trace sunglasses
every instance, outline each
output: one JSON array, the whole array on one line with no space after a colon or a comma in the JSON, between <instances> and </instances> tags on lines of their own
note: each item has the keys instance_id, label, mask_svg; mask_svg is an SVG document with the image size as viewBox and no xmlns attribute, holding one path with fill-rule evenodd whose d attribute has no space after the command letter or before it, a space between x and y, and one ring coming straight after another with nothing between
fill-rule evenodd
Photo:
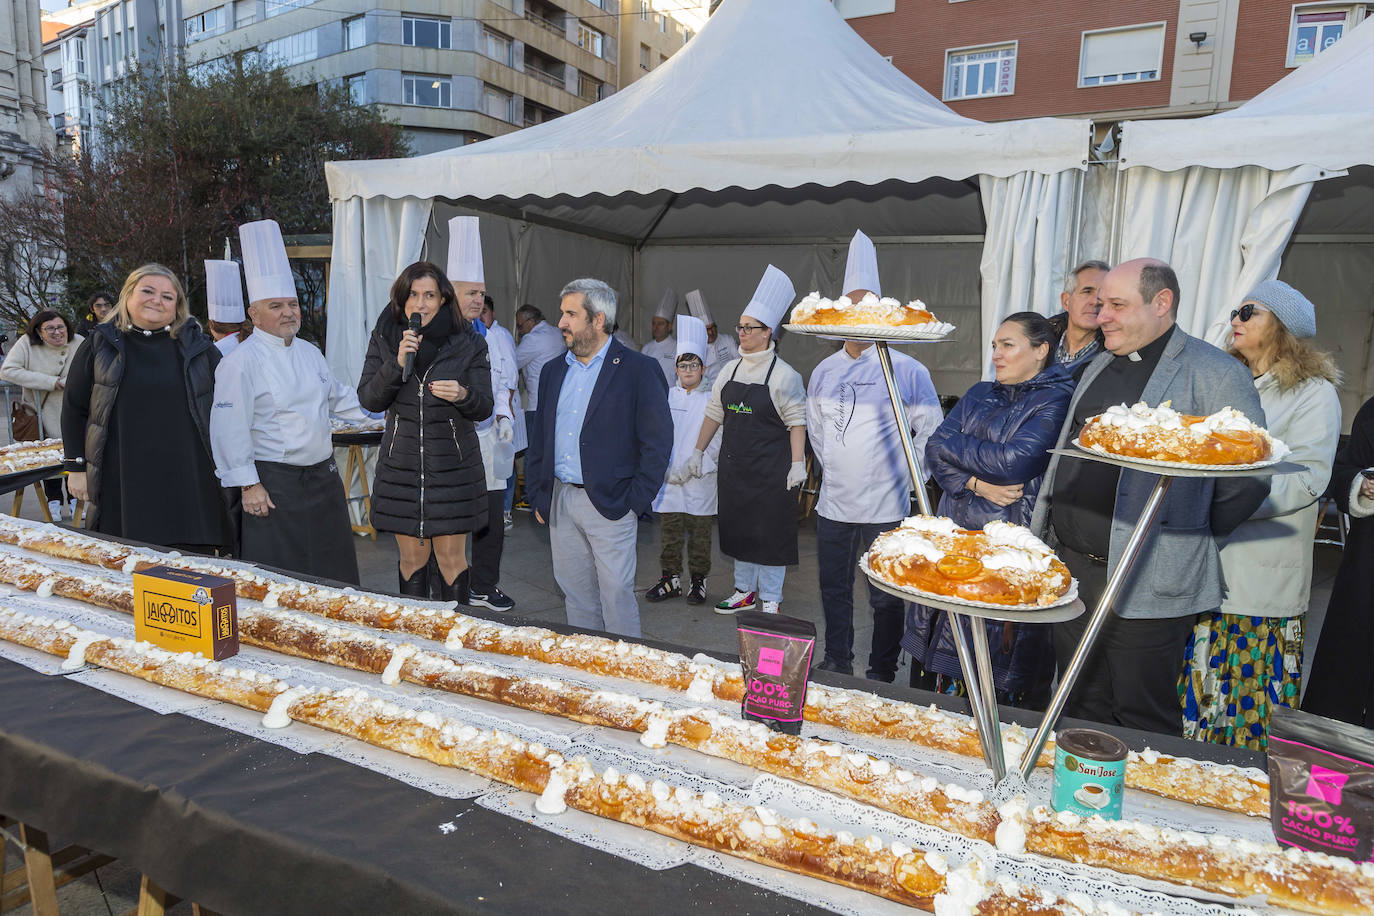
<instances>
[{"instance_id":1,"label":"sunglasses","mask_svg":"<svg viewBox=\"0 0 1374 916\"><path fill-rule=\"evenodd\" d=\"M1243 322L1248 322L1253 316L1257 310L1265 310L1253 303L1247 303L1242 305L1239 309L1232 310L1230 317L1233 320L1238 317Z\"/></svg>"}]
</instances>

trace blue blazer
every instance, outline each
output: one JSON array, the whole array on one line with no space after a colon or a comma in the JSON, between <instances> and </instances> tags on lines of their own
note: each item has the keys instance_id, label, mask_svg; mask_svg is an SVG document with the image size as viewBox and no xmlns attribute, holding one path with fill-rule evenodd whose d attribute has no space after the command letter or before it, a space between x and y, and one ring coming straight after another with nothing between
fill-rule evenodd
<instances>
[{"instance_id":1,"label":"blue blazer","mask_svg":"<svg viewBox=\"0 0 1374 916\"><path fill-rule=\"evenodd\" d=\"M665 479L672 449L674 432L667 397L667 383L658 361L630 349L612 338L588 405L580 437L580 455L586 493L595 507L606 519L620 519L629 511L639 515L649 510ZM559 395L568 367L565 358L557 358L546 363L539 380L538 406L526 456L526 490L531 505L545 521L549 520L554 478L555 457L552 451Z\"/></svg>"}]
</instances>

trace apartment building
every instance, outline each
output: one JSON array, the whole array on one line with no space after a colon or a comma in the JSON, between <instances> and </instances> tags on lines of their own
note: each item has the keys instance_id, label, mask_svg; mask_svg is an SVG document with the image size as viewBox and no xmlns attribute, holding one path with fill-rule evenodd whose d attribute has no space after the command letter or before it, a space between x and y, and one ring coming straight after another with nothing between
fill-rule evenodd
<instances>
[{"instance_id":1,"label":"apartment building","mask_svg":"<svg viewBox=\"0 0 1374 916\"><path fill-rule=\"evenodd\" d=\"M907 75L963 115L989 121L1044 116L1088 116L1101 123L1131 118L1196 116L1235 106L1254 96L1333 43L1367 16L1374 4L1256 0L1027 0L1011 3L988 0L835 0L836 7L859 34Z\"/></svg>"},{"instance_id":2,"label":"apartment building","mask_svg":"<svg viewBox=\"0 0 1374 916\"><path fill-rule=\"evenodd\" d=\"M625 8L619 17L620 52L619 67L622 88L661 65L700 31L709 15L710 0L623 0Z\"/></svg>"},{"instance_id":3,"label":"apartment building","mask_svg":"<svg viewBox=\"0 0 1374 916\"><path fill-rule=\"evenodd\" d=\"M44 150L51 148L52 140L47 118L44 76L41 61L41 25L37 4L27 0L0 0L0 194L7 196L24 193L36 187L40 177Z\"/></svg>"}]
</instances>

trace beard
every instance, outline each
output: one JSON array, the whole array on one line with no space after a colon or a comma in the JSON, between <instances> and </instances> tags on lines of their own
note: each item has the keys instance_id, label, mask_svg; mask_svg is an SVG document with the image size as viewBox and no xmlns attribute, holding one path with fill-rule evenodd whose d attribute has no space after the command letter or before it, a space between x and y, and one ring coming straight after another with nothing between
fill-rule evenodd
<instances>
[{"instance_id":1,"label":"beard","mask_svg":"<svg viewBox=\"0 0 1374 916\"><path fill-rule=\"evenodd\" d=\"M575 356L582 358L591 356L598 350L601 343L598 339L594 328L588 326L577 332L569 331L565 333L565 343Z\"/></svg>"}]
</instances>

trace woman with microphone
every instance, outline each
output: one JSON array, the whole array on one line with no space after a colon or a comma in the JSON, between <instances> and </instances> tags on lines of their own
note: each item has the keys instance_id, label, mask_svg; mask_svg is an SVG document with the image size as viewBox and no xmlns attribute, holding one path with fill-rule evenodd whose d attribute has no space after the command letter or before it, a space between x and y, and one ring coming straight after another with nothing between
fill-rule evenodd
<instances>
[{"instance_id":1,"label":"woman with microphone","mask_svg":"<svg viewBox=\"0 0 1374 916\"><path fill-rule=\"evenodd\" d=\"M490 416L493 405L486 343L459 313L455 290L443 272L430 262L417 262L404 269L393 285L388 306L381 314L372 334L358 388L359 401L368 411L387 412L371 499L371 518L375 529L394 533L399 551L399 589L402 595L430 597L428 574L430 554L434 554L442 578L433 590L441 600L466 600L466 536L487 524L486 478L474 424Z\"/></svg>"}]
</instances>

